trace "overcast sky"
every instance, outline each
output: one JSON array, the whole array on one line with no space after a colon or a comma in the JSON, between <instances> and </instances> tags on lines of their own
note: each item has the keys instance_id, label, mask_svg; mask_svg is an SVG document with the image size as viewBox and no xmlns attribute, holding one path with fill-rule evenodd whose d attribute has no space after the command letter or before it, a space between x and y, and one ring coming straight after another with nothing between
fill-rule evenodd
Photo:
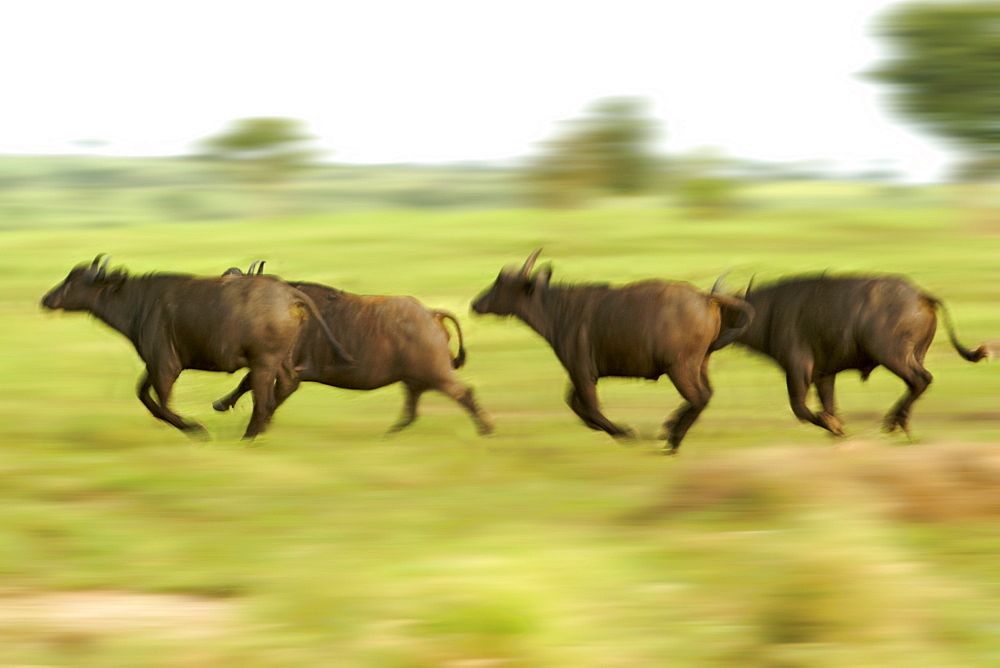
<instances>
[{"instance_id":1,"label":"overcast sky","mask_svg":"<svg viewBox=\"0 0 1000 668\"><path fill-rule=\"evenodd\" d=\"M4 3L0 18L0 153L62 153L83 151L80 140L102 140L107 145L87 151L123 155L168 155L188 152L198 139L220 131L233 119L252 116L287 116L303 120L335 160L347 162L429 162L506 159L528 154L564 120L581 114L594 99L629 94L646 97L664 126L664 149L675 153L700 146L719 146L732 156L770 160L825 160L853 167L888 159L919 181L939 175L947 159L941 145L900 122L887 105L884 90L860 77L883 53L872 28L891 0L283 0L276 2L213 0L27 0Z\"/></svg>"}]
</instances>

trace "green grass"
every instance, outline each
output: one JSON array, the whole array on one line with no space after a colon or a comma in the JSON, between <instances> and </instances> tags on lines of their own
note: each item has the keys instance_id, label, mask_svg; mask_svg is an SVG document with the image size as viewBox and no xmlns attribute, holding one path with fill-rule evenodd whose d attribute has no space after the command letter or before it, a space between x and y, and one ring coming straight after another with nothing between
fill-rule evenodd
<instances>
[{"instance_id":1,"label":"green grass","mask_svg":"<svg viewBox=\"0 0 1000 668\"><path fill-rule=\"evenodd\" d=\"M505 264L519 263L538 245L560 281L625 281L654 276L688 280L705 289L725 270L731 287L805 270L900 271L948 302L966 344L1000 339L1000 236L948 209L838 200L801 190L721 219L688 219L680 211L637 204L573 211L502 210L469 212L390 210L278 219L0 231L0 425L0 495L0 597L44 592L103 591L196 595L228 604L229 622L179 641L161 628L68 630L54 620L0 625L0 664L108 666L691 666L996 665L1000 660L1000 542L993 515L920 522L891 513L889 501L849 487L826 493L852 463L891 470L893 457L965 447L989 454L1000 436L1000 377L992 366L961 361L939 333L927 363L937 380L913 412L917 444L878 433L881 416L902 392L902 383L881 369L865 384L846 373L837 389L850 436L839 447L816 428L797 423L786 403L783 378L774 365L731 348L713 357L715 398L673 459L660 456L655 435L680 398L668 382L604 381L599 388L609 417L633 425L641 438L628 447L583 427L563 403L566 378L548 346L519 323L468 317L468 304ZM496 435L480 439L467 415L444 397L426 395L418 423L392 439L381 436L402 407L401 388L362 393L306 385L281 408L269 433L250 446L238 441L249 415L248 399L229 414L214 414L210 401L231 389L239 376L186 372L177 387L175 408L206 423L215 440L197 444L152 418L133 395L140 365L127 341L87 316L41 314L38 301L74 265L102 251L133 272L171 270L210 274L266 258L269 271L369 294L409 294L460 315L470 353L462 371L497 424ZM686 483L719 475L723 499L664 511ZM886 454L887 460L855 458L856 450ZM833 463L829 470L806 465L814 456Z\"/></svg>"}]
</instances>

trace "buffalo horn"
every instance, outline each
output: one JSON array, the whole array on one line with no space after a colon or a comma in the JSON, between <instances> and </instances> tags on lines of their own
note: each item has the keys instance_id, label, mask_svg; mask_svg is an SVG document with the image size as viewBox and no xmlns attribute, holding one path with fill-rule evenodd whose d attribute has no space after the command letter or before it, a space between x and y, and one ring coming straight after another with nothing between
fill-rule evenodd
<instances>
[{"instance_id":1,"label":"buffalo horn","mask_svg":"<svg viewBox=\"0 0 1000 668\"><path fill-rule=\"evenodd\" d=\"M536 261L543 248L539 247L528 257L524 265L521 270L521 275L526 276L530 275L530 273Z\"/></svg>"},{"instance_id":2,"label":"buffalo horn","mask_svg":"<svg viewBox=\"0 0 1000 668\"><path fill-rule=\"evenodd\" d=\"M729 271L726 271L716 280L711 290L711 293L721 293L724 279L728 275Z\"/></svg>"},{"instance_id":3,"label":"buffalo horn","mask_svg":"<svg viewBox=\"0 0 1000 668\"><path fill-rule=\"evenodd\" d=\"M106 274L110 260L111 255L103 254L105 259L97 271L97 277L102 277Z\"/></svg>"}]
</instances>

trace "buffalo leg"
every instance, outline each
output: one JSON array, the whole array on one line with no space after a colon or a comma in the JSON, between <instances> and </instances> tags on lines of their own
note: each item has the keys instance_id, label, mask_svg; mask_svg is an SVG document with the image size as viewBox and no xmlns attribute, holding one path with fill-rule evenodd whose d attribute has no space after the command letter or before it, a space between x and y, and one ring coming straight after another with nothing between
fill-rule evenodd
<instances>
[{"instance_id":1,"label":"buffalo leg","mask_svg":"<svg viewBox=\"0 0 1000 668\"><path fill-rule=\"evenodd\" d=\"M602 426L590 418L590 416L576 387L571 383L567 393L566 402L571 408L580 418L588 428L599 431L603 430Z\"/></svg>"},{"instance_id":2,"label":"buffalo leg","mask_svg":"<svg viewBox=\"0 0 1000 668\"><path fill-rule=\"evenodd\" d=\"M476 401L473 390L455 379L449 379L436 389L457 402L470 414L480 435L485 435L493 432L493 426ZM417 405L420 397L426 388L409 384L406 384L406 398L402 415L390 428L388 433L398 432L412 424L418 418Z\"/></svg>"},{"instance_id":3,"label":"buffalo leg","mask_svg":"<svg viewBox=\"0 0 1000 668\"><path fill-rule=\"evenodd\" d=\"M835 422L830 420L823 415L815 413L808 408L806 401L809 387L812 383L811 374L811 363L808 369L789 369L786 374L786 381L790 405L796 417L803 422L809 422L825 429L838 436L843 436L843 428L839 426L839 420Z\"/></svg>"},{"instance_id":4,"label":"buffalo leg","mask_svg":"<svg viewBox=\"0 0 1000 668\"><path fill-rule=\"evenodd\" d=\"M836 416L835 393L835 374L829 374L816 379L815 384L820 401L823 409L818 417L826 423L826 428L835 434L840 435L844 434L843 422Z\"/></svg>"},{"instance_id":5,"label":"buffalo leg","mask_svg":"<svg viewBox=\"0 0 1000 668\"><path fill-rule=\"evenodd\" d=\"M630 439L634 437L630 429L616 425L606 418L600 409L596 391L596 382L592 380L584 380L574 379L567 400L571 408L589 428L604 431L614 437Z\"/></svg>"},{"instance_id":6,"label":"buffalo leg","mask_svg":"<svg viewBox=\"0 0 1000 668\"><path fill-rule=\"evenodd\" d=\"M193 436L202 436L207 433L203 425L195 421L187 421L167 407L178 373L153 372L148 368L143 375L138 386L137 395L140 400L153 416ZM155 391L159 401L153 399L150 389Z\"/></svg>"},{"instance_id":7,"label":"buffalo leg","mask_svg":"<svg viewBox=\"0 0 1000 668\"><path fill-rule=\"evenodd\" d=\"M674 365L667 370L667 374L686 403L676 410L664 425L669 446L668 453L675 453L687 432L703 411L711 399L713 391L707 375L708 355L699 366L692 364Z\"/></svg>"},{"instance_id":8,"label":"buffalo leg","mask_svg":"<svg viewBox=\"0 0 1000 668\"><path fill-rule=\"evenodd\" d=\"M285 400L298 389L301 383L300 379L295 371L289 367L284 367L277 373L275 384L275 409L283 404Z\"/></svg>"},{"instance_id":9,"label":"buffalo leg","mask_svg":"<svg viewBox=\"0 0 1000 668\"><path fill-rule=\"evenodd\" d=\"M908 424L910 411L914 403L928 388L933 380L933 376L918 362L908 364L891 362L883 362L884 366L898 376L906 383L908 391L894 406L886 415L883 426L886 431L891 432L898 427L911 437Z\"/></svg>"},{"instance_id":10,"label":"buffalo leg","mask_svg":"<svg viewBox=\"0 0 1000 668\"><path fill-rule=\"evenodd\" d=\"M387 433L395 433L404 429L413 423L418 418L417 405L420 397L425 390L423 388L408 384L405 387L406 396L405 398L403 412L399 419L390 427Z\"/></svg>"},{"instance_id":11,"label":"buffalo leg","mask_svg":"<svg viewBox=\"0 0 1000 668\"><path fill-rule=\"evenodd\" d=\"M486 435L492 433L494 428L492 423L485 415L475 398L474 392L471 388L456 380L452 380L448 385L440 390L443 392L461 405L470 415L476 425L477 431L480 435Z\"/></svg>"},{"instance_id":12,"label":"buffalo leg","mask_svg":"<svg viewBox=\"0 0 1000 668\"><path fill-rule=\"evenodd\" d=\"M213 408L217 411L224 412L233 408L242 395L251 390L250 374L248 373L243 378L235 390L229 394L213 403Z\"/></svg>"},{"instance_id":13,"label":"buffalo leg","mask_svg":"<svg viewBox=\"0 0 1000 668\"><path fill-rule=\"evenodd\" d=\"M249 440L266 430L269 423L277 406L275 391L276 375L274 371L270 371L268 365L261 365L257 368L252 367L249 375L252 389L254 405L250 421L243 438Z\"/></svg>"}]
</instances>

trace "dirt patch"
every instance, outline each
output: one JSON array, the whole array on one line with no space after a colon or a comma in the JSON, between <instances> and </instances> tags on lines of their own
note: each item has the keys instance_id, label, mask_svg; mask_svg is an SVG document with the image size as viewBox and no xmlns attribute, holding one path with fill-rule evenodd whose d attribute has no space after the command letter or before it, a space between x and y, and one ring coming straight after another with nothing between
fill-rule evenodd
<instances>
[{"instance_id":1,"label":"dirt patch","mask_svg":"<svg viewBox=\"0 0 1000 668\"><path fill-rule=\"evenodd\" d=\"M794 447L766 448L715 458L682 463L664 501L639 513L638 519L651 519L680 512L721 509L743 514L763 516L795 511L807 504L861 503L896 519L916 521L945 521L971 519L1000 518L1000 451L992 444L974 445L894 446L877 443L853 442L836 448Z\"/></svg>"},{"instance_id":2,"label":"dirt patch","mask_svg":"<svg viewBox=\"0 0 1000 668\"><path fill-rule=\"evenodd\" d=\"M951 419L958 421L968 421L972 422L976 421L989 422L995 422L1000 421L1000 411L986 411L982 412L962 413L951 415Z\"/></svg>"},{"instance_id":3,"label":"dirt patch","mask_svg":"<svg viewBox=\"0 0 1000 668\"><path fill-rule=\"evenodd\" d=\"M0 593L0 628L43 630L47 632L88 636L115 635L123 633L140 633L175 639L192 639L219 636L232 628L234 621L234 603L230 601L189 595L155 594L115 591L76 591L70 592L20 593Z\"/></svg>"}]
</instances>

